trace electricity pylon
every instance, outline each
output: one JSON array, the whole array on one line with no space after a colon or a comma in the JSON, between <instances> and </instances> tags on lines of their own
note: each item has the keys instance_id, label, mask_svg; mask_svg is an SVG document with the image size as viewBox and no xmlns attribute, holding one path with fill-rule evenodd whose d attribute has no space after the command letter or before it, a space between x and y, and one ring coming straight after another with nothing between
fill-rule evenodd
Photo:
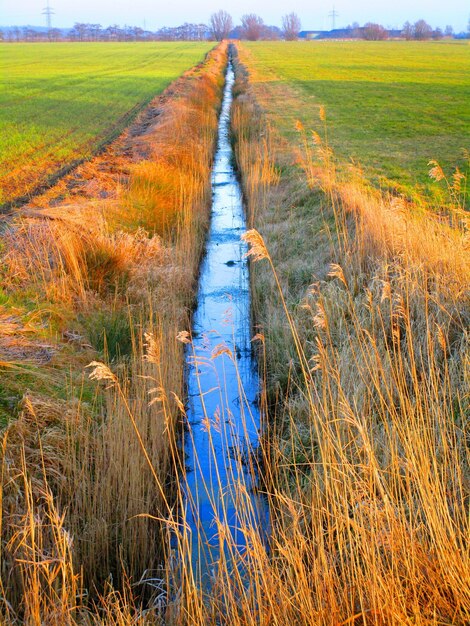
<instances>
[{"instance_id":1,"label":"electricity pylon","mask_svg":"<svg viewBox=\"0 0 470 626\"><path fill-rule=\"evenodd\" d=\"M335 30L336 22L336 18L340 16L339 15L334 6L333 5L333 9L329 14L330 19L331 17L332 23L332 30Z\"/></svg>"},{"instance_id":2,"label":"electricity pylon","mask_svg":"<svg viewBox=\"0 0 470 626\"><path fill-rule=\"evenodd\" d=\"M48 30L51 30L52 24L52 15L54 15L54 10L50 7L49 2L49 0L47 0L47 6L42 10L42 14L45 15L46 19L46 23Z\"/></svg>"}]
</instances>

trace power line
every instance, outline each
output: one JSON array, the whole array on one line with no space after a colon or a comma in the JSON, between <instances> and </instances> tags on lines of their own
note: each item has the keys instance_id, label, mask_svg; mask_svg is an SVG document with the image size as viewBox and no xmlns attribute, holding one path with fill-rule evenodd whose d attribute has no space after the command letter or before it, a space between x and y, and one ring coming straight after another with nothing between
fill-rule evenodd
<instances>
[{"instance_id":1,"label":"power line","mask_svg":"<svg viewBox=\"0 0 470 626\"><path fill-rule=\"evenodd\" d=\"M47 28L50 30L52 26L52 16L54 15L54 11L53 8L51 8L49 4L49 0L47 0L47 6L42 10L42 14L45 15Z\"/></svg>"},{"instance_id":2,"label":"power line","mask_svg":"<svg viewBox=\"0 0 470 626\"><path fill-rule=\"evenodd\" d=\"M330 19L331 17L332 23L332 30L335 30L336 24L336 18L339 17L339 13L336 11L334 6L333 5L333 9L329 14Z\"/></svg>"}]
</instances>

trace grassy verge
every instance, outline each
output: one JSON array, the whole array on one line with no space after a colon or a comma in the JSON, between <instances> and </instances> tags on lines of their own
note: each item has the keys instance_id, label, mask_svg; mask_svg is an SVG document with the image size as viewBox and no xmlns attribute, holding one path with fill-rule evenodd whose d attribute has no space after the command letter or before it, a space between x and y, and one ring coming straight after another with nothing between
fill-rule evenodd
<instances>
[{"instance_id":1,"label":"grassy verge","mask_svg":"<svg viewBox=\"0 0 470 626\"><path fill-rule=\"evenodd\" d=\"M210 48L210 43L144 43L140 45L112 43L108 46L97 43L60 43L56 45L36 44L1 45L3 86L0 97L0 205L28 195L41 185L47 184L56 173L62 171L75 162L90 157L102 146L118 136L144 106L182 73L199 61Z\"/></svg>"},{"instance_id":2,"label":"grassy verge","mask_svg":"<svg viewBox=\"0 0 470 626\"><path fill-rule=\"evenodd\" d=\"M165 577L161 519L170 509L175 424L183 391L183 351L176 334L187 326L207 223L211 195L210 172L217 130L225 54L223 46L169 87L105 153L83 165L4 224L1 242L2 295L0 313L1 413L9 422L2 432L1 488L0 611L2 623L54 624L129 623L136 608L132 597L150 598ZM83 368L91 361L97 362L86 374Z\"/></svg>"},{"instance_id":3,"label":"grassy verge","mask_svg":"<svg viewBox=\"0 0 470 626\"><path fill-rule=\"evenodd\" d=\"M257 606L259 623L296 624L466 624L470 614L468 535L469 458L468 453L468 344L470 263L464 212L445 219L374 191L362 181L336 176L334 157L327 136L332 133L328 120L321 119L321 133L313 137L298 123L295 136L284 132L282 111L278 110L276 85L250 83L246 68L240 65L233 121L237 155L252 225L262 233L247 236L252 244L255 320L264 339L266 358L266 389L271 425L266 440L267 480L273 518L272 555L269 563L260 556L256 567L268 590ZM241 50L241 59L251 71L251 57ZM236 623L250 623L248 612Z\"/></svg>"}]
</instances>

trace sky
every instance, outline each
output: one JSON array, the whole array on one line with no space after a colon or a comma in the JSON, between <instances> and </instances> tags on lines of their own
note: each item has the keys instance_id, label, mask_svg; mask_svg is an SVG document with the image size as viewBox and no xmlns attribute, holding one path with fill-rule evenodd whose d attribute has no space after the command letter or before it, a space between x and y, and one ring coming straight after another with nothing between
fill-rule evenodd
<instances>
[{"instance_id":1,"label":"sky","mask_svg":"<svg viewBox=\"0 0 470 626\"><path fill-rule=\"evenodd\" d=\"M54 11L52 26L71 27L76 22L100 23L104 27L112 24L144 26L151 31L164 26L175 26L185 22L207 23L211 13L223 8L232 15L235 23L239 22L241 15L248 13L257 13L270 25L281 25L281 19L284 14L294 11L299 15L304 29L329 29L333 23L329 15L334 6L337 13L336 27L345 26L353 22L364 23L368 21L377 22L389 27L401 27L406 20L413 22L423 17L431 26L444 28L448 23L457 31L466 30L470 12L470 0L412 0L312 0L238 0L232 4L223 0L173 0L166 2L155 0L48 0ZM4 26L11 25L46 25L42 10L46 6L47 0L0 0L0 24Z\"/></svg>"}]
</instances>

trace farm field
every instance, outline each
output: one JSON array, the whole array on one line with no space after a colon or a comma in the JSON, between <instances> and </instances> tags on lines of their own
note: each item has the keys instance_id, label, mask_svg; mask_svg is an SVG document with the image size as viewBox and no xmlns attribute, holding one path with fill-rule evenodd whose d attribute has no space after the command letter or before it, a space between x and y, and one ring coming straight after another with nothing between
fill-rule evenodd
<instances>
[{"instance_id":1,"label":"farm field","mask_svg":"<svg viewBox=\"0 0 470 626\"><path fill-rule=\"evenodd\" d=\"M368 178L385 189L396 188L416 198L418 192L424 192L438 201L442 198L435 183L428 178L428 162L435 158L448 174L458 165L465 172L467 164L464 150L470 147L470 47L465 43L357 42L244 42L242 46L242 60L248 67L252 84L265 90L265 109L288 137L295 133L295 120L302 120L307 130L323 131L323 123L319 118L319 106L325 105L330 145L343 163L353 162L364 167Z\"/></svg>"},{"instance_id":2,"label":"farm field","mask_svg":"<svg viewBox=\"0 0 470 626\"><path fill-rule=\"evenodd\" d=\"M2 45L0 104L0 205L24 196L63 167L78 159L89 157L95 150L118 134L141 108L183 72L201 60L213 44L207 42L123 44L119 43L76 43Z\"/></svg>"},{"instance_id":3,"label":"farm field","mask_svg":"<svg viewBox=\"0 0 470 626\"><path fill-rule=\"evenodd\" d=\"M466 176L453 177L463 192L450 196L439 173L431 180L429 159L437 158L451 175L457 163L466 173L463 149L468 143L466 45L442 43L231 42L217 44L44 44L4 47L8 54L25 56L21 72L9 58L17 96L4 101L33 140L36 118L44 144L12 154L19 168L10 171L7 193L55 176L61 163L92 156L0 220L0 562L0 624L227 626L463 625L470 623L469 496L469 224L463 203ZM414 201L393 197L391 189Z\"/></svg>"}]
</instances>

